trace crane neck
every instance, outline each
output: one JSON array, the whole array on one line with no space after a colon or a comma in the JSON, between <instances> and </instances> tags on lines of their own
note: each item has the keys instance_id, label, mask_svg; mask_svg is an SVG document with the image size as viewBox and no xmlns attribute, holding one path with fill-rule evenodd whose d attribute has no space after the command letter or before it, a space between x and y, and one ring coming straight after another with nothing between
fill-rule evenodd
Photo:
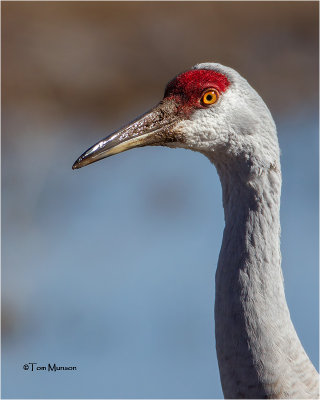
<instances>
[{"instance_id":1,"label":"crane neck","mask_svg":"<svg viewBox=\"0 0 320 400\"><path fill-rule=\"evenodd\" d=\"M225 227L222 251L233 251L241 249L247 254L257 250L256 245L261 244L259 250L263 253L269 253L272 258L272 265L278 269L281 263L280 250L280 212L281 178L280 162L271 164L266 168L254 166L250 164L245 160L240 159L216 164L222 187L223 203L225 222ZM253 261L249 264L253 266ZM223 246L227 246L226 250Z\"/></svg>"},{"instance_id":2,"label":"crane neck","mask_svg":"<svg viewBox=\"0 0 320 400\"><path fill-rule=\"evenodd\" d=\"M280 163L271 165L267 168L259 168L248 164L246 160L239 159L216 165L222 186L225 226L216 275L216 312L219 316L222 310L226 307L243 314L245 318L252 318L251 311L255 311L257 319L260 320L265 306L274 311L271 317L277 319L279 310L284 311L280 317L290 321L290 317L285 297L281 264L280 239L280 208L281 178ZM244 331L252 329L246 325L241 327ZM222 311L221 318L226 318Z\"/></svg>"},{"instance_id":3,"label":"crane neck","mask_svg":"<svg viewBox=\"0 0 320 400\"><path fill-rule=\"evenodd\" d=\"M280 241L280 220L279 216L281 184L280 160L264 168L248 163L247 158L230 160L219 159L214 161L222 184L223 202L225 218L225 226L216 275L215 324L217 353L222 385L225 397L230 398L293 398L292 375L299 381L307 369L314 378L316 372L303 349L291 321L285 297L281 264ZM305 397L310 388L307 382L298 393L298 397ZM295 366L292 360L299 356L301 365Z\"/></svg>"}]
</instances>

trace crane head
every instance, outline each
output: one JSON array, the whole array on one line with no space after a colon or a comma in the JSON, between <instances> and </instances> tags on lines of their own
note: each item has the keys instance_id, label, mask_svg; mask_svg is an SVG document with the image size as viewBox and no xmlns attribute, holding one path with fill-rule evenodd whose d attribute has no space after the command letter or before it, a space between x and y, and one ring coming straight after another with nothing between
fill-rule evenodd
<instances>
[{"instance_id":1,"label":"crane head","mask_svg":"<svg viewBox=\"0 0 320 400\"><path fill-rule=\"evenodd\" d=\"M181 73L168 83L163 99L153 108L127 125L98 142L81 155L73 165L72 169L77 169L112 155L137 147L152 145L186 148L206 154L213 162L220 155L229 153L235 156L249 151L257 140L252 139L258 130L260 137L260 143L264 136L269 136L268 129L271 123L275 132L273 121L269 111L260 97L242 77L234 70L216 63L205 63L195 65L191 70Z\"/></svg>"}]
</instances>

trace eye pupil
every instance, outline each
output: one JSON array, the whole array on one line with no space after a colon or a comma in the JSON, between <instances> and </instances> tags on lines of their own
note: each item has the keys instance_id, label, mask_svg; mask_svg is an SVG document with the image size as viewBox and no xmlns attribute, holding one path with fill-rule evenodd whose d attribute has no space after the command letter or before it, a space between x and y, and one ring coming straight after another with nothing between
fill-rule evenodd
<instances>
[{"instance_id":1,"label":"eye pupil","mask_svg":"<svg viewBox=\"0 0 320 400\"><path fill-rule=\"evenodd\" d=\"M213 98L214 97L210 94L209 93L206 97L207 101L211 101Z\"/></svg>"}]
</instances>

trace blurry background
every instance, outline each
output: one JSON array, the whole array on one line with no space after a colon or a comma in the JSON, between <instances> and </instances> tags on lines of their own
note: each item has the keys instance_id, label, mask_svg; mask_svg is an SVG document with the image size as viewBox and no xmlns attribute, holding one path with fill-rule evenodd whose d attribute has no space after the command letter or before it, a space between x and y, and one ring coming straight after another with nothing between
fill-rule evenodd
<instances>
[{"instance_id":1,"label":"blurry background","mask_svg":"<svg viewBox=\"0 0 320 400\"><path fill-rule=\"evenodd\" d=\"M152 106L161 99L166 83L178 73L199 62L214 61L234 67L256 88L270 108L277 123L282 154L283 179L282 212L282 249L286 293L293 321L309 356L318 368L318 9L316 2L27 2L2 2L2 398L222 398L215 350L213 311L215 270L223 231L223 215L220 186L215 169L203 155L183 150L148 148L132 150L78 171L71 171L72 164L81 153L98 140ZM77 367L77 371L54 372L22 370L23 364L36 361L39 367L51 363Z\"/></svg>"}]
</instances>

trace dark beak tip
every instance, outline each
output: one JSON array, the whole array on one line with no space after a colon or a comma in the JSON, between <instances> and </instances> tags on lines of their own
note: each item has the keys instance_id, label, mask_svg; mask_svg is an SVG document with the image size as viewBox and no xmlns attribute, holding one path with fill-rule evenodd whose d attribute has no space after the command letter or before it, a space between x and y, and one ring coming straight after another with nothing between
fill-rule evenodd
<instances>
[{"instance_id":1,"label":"dark beak tip","mask_svg":"<svg viewBox=\"0 0 320 400\"><path fill-rule=\"evenodd\" d=\"M79 169L83 166L80 164L80 160L78 160L80 159L76 160L72 166L72 170Z\"/></svg>"}]
</instances>

